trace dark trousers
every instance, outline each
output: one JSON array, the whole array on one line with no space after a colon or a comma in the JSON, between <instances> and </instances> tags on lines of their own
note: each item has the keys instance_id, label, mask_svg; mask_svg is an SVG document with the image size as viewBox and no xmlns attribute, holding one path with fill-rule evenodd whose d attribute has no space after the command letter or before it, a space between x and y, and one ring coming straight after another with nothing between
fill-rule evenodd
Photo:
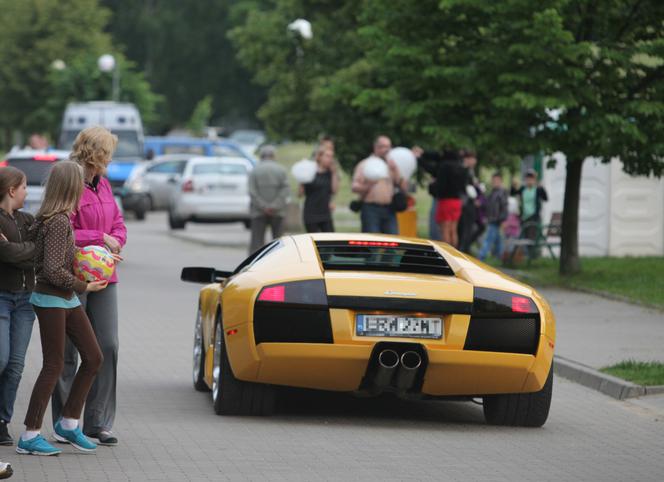
<instances>
[{"instance_id":1,"label":"dark trousers","mask_svg":"<svg viewBox=\"0 0 664 482\"><path fill-rule=\"evenodd\" d=\"M382 205L364 202L362 206L361 213L361 218L362 232L369 233L398 234L399 229L396 215L389 205Z\"/></svg>"},{"instance_id":2,"label":"dark trousers","mask_svg":"<svg viewBox=\"0 0 664 482\"><path fill-rule=\"evenodd\" d=\"M270 216L264 214L257 216L251 218L251 232L250 253L254 252L265 244L265 234L267 226L270 226L273 238L278 238L282 236L283 232L283 224L284 218L281 216Z\"/></svg>"},{"instance_id":3,"label":"dark trousers","mask_svg":"<svg viewBox=\"0 0 664 482\"><path fill-rule=\"evenodd\" d=\"M85 293L79 297L94 332L104 360L90 389L86 399L83 417L83 430L85 434L92 435L102 431L110 431L113 427L116 411L116 397L118 354L119 350L118 323L117 283L111 283L102 291ZM59 419L74 381L78 364L78 352L71 340L67 340L65 347L64 362L64 369L53 393L51 408L54 421Z\"/></svg>"},{"instance_id":4,"label":"dark trousers","mask_svg":"<svg viewBox=\"0 0 664 482\"><path fill-rule=\"evenodd\" d=\"M81 355L82 362L72 383L72 387L62 412L63 417L76 419L80 418L84 403L97 372L103 361L103 356L88 318L81 306L72 309L54 308L43 308L34 306L38 318L41 338L43 358L43 366L34 386L24 424L29 428L41 428L45 411L59 377L63 370L66 336L70 338Z\"/></svg>"},{"instance_id":5,"label":"dark trousers","mask_svg":"<svg viewBox=\"0 0 664 482\"><path fill-rule=\"evenodd\" d=\"M459 250L465 253L470 253L470 248L473 238L473 234L475 230L477 215L477 209L472 199L467 199L463 204L461 216L458 226Z\"/></svg>"},{"instance_id":6,"label":"dark trousers","mask_svg":"<svg viewBox=\"0 0 664 482\"><path fill-rule=\"evenodd\" d=\"M334 225L332 219L326 221L312 222L305 222L305 228L308 233L325 232L334 232Z\"/></svg>"}]
</instances>

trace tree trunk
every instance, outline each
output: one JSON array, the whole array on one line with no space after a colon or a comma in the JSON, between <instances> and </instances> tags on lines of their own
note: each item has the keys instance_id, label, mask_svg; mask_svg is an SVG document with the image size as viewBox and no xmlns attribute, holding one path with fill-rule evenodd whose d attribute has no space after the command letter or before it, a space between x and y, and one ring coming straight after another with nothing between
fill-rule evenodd
<instances>
[{"instance_id":1,"label":"tree trunk","mask_svg":"<svg viewBox=\"0 0 664 482\"><path fill-rule=\"evenodd\" d=\"M580 193L581 180L583 160L568 159L566 167L567 174L566 175L562 226L561 247L559 273L565 276L574 274L579 272L581 268L580 264L578 244L578 228Z\"/></svg>"}]
</instances>

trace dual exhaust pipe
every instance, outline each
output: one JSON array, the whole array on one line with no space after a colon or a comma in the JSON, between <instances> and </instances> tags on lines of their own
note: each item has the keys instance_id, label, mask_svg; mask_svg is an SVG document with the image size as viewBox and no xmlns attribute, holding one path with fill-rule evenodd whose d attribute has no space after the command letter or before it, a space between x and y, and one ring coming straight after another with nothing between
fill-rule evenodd
<instances>
[{"instance_id":1,"label":"dual exhaust pipe","mask_svg":"<svg viewBox=\"0 0 664 482\"><path fill-rule=\"evenodd\" d=\"M382 389L389 386L396 371L395 387L400 391L407 391L412 387L422 362L420 354L414 351L406 351L401 356L395 351L391 349L385 349L378 354L377 361L377 370L374 378L373 383L376 388Z\"/></svg>"}]
</instances>

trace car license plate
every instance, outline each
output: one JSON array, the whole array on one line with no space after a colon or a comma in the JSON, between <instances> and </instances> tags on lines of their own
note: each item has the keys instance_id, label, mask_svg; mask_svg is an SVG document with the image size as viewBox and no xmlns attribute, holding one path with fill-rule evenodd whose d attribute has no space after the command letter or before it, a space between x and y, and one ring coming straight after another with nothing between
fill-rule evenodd
<instances>
[{"instance_id":1,"label":"car license plate","mask_svg":"<svg viewBox=\"0 0 664 482\"><path fill-rule=\"evenodd\" d=\"M361 336L406 337L425 338L441 338L443 329L443 320L439 317L422 317L402 315L378 315L358 314L356 317L356 335Z\"/></svg>"}]
</instances>

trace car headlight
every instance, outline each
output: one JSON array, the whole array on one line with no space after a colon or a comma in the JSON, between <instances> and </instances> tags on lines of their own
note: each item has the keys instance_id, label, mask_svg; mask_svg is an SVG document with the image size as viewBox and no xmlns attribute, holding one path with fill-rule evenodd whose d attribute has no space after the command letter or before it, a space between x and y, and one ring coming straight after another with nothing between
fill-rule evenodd
<instances>
[{"instance_id":1,"label":"car headlight","mask_svg":"<svg viewBox=\"0 0 664 482\"><path fill-rule=\"evenodd\" d=\"M128 187L130 191L135 192L142 192L146 190L146 186L142 179L143 178L138 177L128 182Z\"/></svg>"}]
</instances>

